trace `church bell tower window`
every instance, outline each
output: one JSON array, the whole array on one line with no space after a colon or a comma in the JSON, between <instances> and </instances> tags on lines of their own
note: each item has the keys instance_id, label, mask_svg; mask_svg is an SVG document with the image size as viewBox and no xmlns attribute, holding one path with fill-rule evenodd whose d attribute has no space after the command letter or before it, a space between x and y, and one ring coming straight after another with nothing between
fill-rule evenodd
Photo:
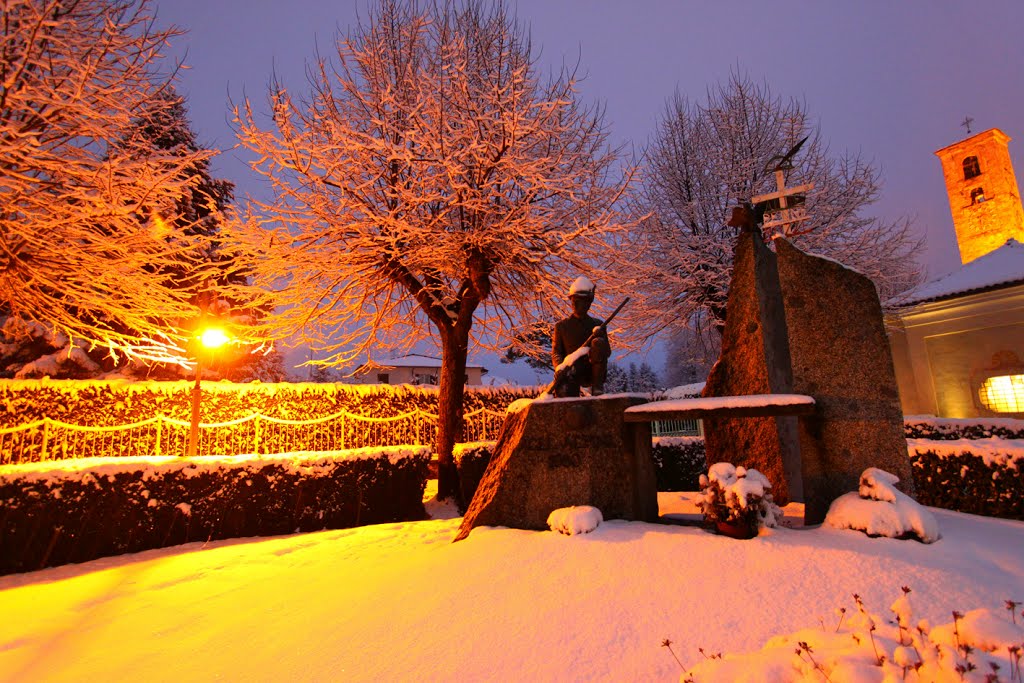
<instances>
[{"instance_id":1,"label":"church bell tower window","mask_svg":"<svg viewBox=\"0 0 1024 683\"><path fill-rule=\"evenodd\" d=\"M977 156L969 156L964 159L962 163L963 165L964 177L965 181L981 175L980 167Z\"/></svg>"}]
</instances>

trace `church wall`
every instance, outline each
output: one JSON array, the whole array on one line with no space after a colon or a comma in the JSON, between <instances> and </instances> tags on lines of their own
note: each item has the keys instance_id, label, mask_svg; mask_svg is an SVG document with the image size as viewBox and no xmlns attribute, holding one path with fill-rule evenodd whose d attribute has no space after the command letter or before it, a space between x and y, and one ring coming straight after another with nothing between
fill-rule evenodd
<instances>
[{"instance_id":1,"label":"church wall","mask_svg":"<svg viewBox=\"0 0 1024 683\"><path fill-rule=\"evenodd\" d=\"M972 417L1001 415L988 410L977 400L978 374L991 367L994 355L999 352L1011 352L1024 362L1024 284L1013 287L960 297L952 300L922 304L902 312L906 344L894 344L894 362L900 363L900 355L905 352L904 362L910 366L910 372L896 373L906 414L933 414L945 417Z\"/></svg>"},{"instance_id":2,"label":"church wall","mask_svg":"<svg viewBox=\"0 0 1024 683\"><path fill-rule=\"evenodd\" d=\"M894 364L894 369L900 396L901 407L904 415L926 414L930 412L922 403L920 398L909 348L907 334L899 318L886 320L887 331Z\"/></svg>"}]
</instances>

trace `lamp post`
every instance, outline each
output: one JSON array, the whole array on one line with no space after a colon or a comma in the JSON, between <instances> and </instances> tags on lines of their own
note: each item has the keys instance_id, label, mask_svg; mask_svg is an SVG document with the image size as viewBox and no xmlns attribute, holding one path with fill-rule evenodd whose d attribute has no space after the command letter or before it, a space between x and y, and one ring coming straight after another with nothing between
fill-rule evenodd
<instances>
[{"instance_id":1,"label":"lamp post","mask_svg":"<svg viewBox=\"0 0 1024 683\"><path fill-rule=\"evenodd\" d=\"M196 358L196 370L195 381L192 391L192 397L190 429L187 456L192 457L197 455L201 393L202 360L204 349L216 349L228 342L228 335L220 328L206 328L199 333L198 338L200 343Z\"/></svg>"}]
</instances>

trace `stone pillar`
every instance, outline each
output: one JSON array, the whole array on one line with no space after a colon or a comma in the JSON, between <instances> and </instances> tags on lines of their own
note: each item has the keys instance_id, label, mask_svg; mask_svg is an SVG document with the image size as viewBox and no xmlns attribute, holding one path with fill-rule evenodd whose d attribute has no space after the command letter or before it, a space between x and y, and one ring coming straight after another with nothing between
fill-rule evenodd
<instances>
[{"instance_id":1,"label":"stone pillar","mask_svg":"<svg viewBox=\"0 0 1024 683\"><path fill-rule=\"evenodd\" d=\"M744 230L737 239L721 354L711 372L703 392L703 396L726 396L793 392L786 323L775 255L763 242L758 232ZM780 504L803 499L795 417L717 418L703 420L708 464L724 461L761 471L773 483L773 498Z\"/></svg>"},{"instance_id":2,"label":"stone pillar","mask_svg":"<svg viewBox=\"0 0 1024 683\"><path fill-rule=\"evenodd\" d=\"M845 493L857 490L860 473L868 467L878 467L898 476L901 490L913 495L913 485L903 428L903 419L891 354L877 292L872 280L830 259L809 255L780 237L775 242L791 361L794 393L810 395L816 399L815 415L799 420L799 445L802 464L806 524L821 523L832 500Z\"/></svg>"}]
</instances>

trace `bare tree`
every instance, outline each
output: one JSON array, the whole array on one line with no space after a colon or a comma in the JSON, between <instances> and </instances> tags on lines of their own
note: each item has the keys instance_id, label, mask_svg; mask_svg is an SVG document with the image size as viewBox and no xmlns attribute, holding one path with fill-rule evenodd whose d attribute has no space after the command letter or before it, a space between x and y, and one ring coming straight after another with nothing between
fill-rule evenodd
<instances>
[{"instance_id":1,"label":"bare tree","mask_svg":"<svg viewBox=\"0 0 1024 683\"><path fill-rule=\"evenodd\" d=\"M665 345L665 360L663 372L667 386L678 387L704 381L720 353L721 339L717 334L701 335L697 332L698 324L690 327L677 327L668 333Z\"/></svg>"},{"instance_id":2,"label":"bare tree","mask_svg":"<svg viewBox=\"0 0 1024 683\"><path fill-rule=\"evenodd\" d=\"M732 207L776 188L773 170L779 158L807 136L786 181L789 186L814 182L815 188L806 196L807 221L794 224L788 234L801 248L836 259L870 276L878 287L884 301L916 284L920 275L914 257L921 244L905 218L891 223L864 215L865 209L876 200L880 190L879 169L856 155L833 155L800 100L783 101L768 88L734 72L727 82L710 88L704 103L694 103L678 92L669 100L646 154L647 169L637 203L639 211L648 215L633 238L637 253L646 254L642 267L630 274L647 300L646 311L672 312L648 317L648 331L695 326L701 334L721 327L724 321L736 230L726 225Z\"/></svg>"},{"instance_id":3,"label":"bare tree","mask_svg":"<svg viewBox=\"0 0 1024 683\"><path fill-rule=\"evenodd\" d=\"M8 0L0 6L0 310L50 328L54 334L143 360L178 360L183 337L176 327L195 312L188 286L168 286L170 267L190 260L196 238L185 234L177 220L176 202L196 180L182 170L211 153L156 152L150 143L130 134L134 118L160 105L156 99L174 75L160 71L161 50L177 29L156 30L148 0Z\"/></svg>"},{"instance_id":4,"label":"bare tree","mask_svg":"<svg viewBox=\"0 0 1024 683\"><path fill-rule=\"evenodd\" d=\"M382 0L347 37L337 39L337 60L318 59L309 69L310 100L298 101L276 80L271 87L272 126L261 127L248 100L236 110L239 139L260 158L254 167L272 182L277 198L263 207L267 230L254 230L256 217L239 234L255 257L250 266L255 278L279 307L267 333L280 336L296 333L332 354L326 361L340 366L378 350L407 347L433 331L442 354L439 400L439 497L455 496L457 479L451 449L461 434L465 368L470 341L496 348L526 321L553 317L549 302L563 299L569 273L592 272L606 248L606 235L620 229L616 205L628 182L619 176L616 153L607 147L602 111L578 104L571 69L540 80L528 35L502 2L424 3Z\"/></svg>"}]
</instances>

